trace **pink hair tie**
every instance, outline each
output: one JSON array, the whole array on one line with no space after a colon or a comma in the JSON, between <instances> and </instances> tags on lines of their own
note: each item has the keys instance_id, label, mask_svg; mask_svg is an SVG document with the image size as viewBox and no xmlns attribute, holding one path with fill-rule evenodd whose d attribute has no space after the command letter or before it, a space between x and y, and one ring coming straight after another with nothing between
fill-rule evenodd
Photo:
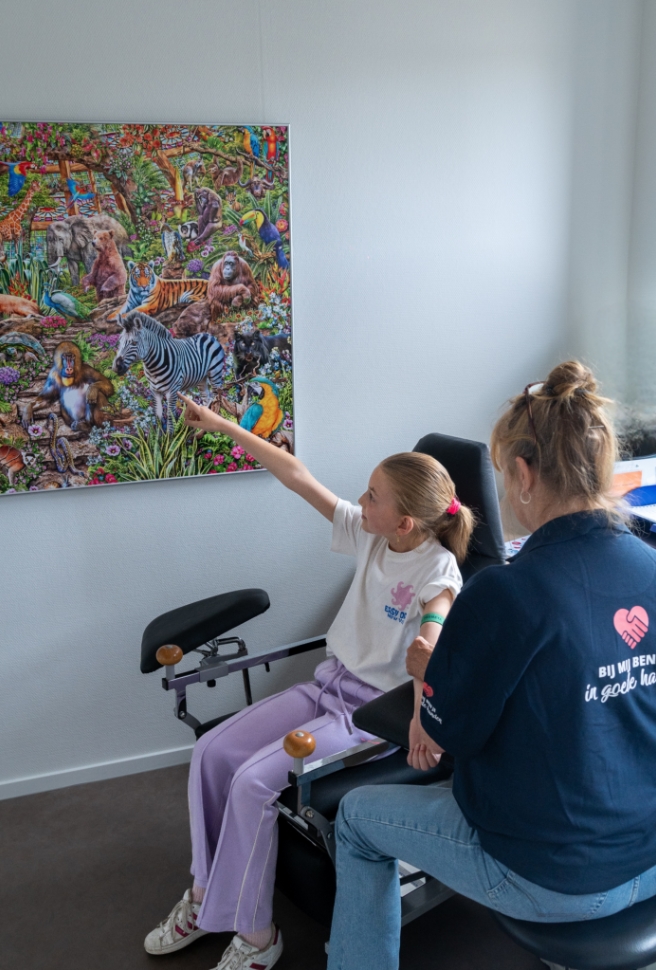
<instances>
[{"instance_id":1,"label":"pink hair tie","mask_svg":"<svg viewBox=\"0 0 656 970\"><path fill-rule=\"evenodd\" d=\"M461 503L457 497L458 496L454 496L453 500L445 512L450 515L455 515L459 511L461 507Z\"/></svg>"}]
</instances>

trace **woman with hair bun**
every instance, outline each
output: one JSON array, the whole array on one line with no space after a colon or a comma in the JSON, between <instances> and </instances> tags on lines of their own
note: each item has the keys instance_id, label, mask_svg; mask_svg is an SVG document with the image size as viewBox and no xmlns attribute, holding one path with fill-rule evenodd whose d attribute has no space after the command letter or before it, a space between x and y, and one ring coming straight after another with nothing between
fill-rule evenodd
<instances>
[{"instance_id":1,"label":"woman with hair bun","mask_svg":"<svg viewBox=\"0 0 656 970\"><path fill-rule=\"evenodd\" d=\"M509 565L488 567L473 577L455 601L434 651L415 643L408 657L408 671L423 681L419 734L411 761L426 769L446 750L455 757L454 788L392 786L356 789L342 800L336 827L338 886L329 953L329 970L355 970L365 965L387 970L398 967L400 923L397 858L425 870L461 894L515 918L553 923L606 917L656 893L656 552L629 531L620 499L611 490L617 443L604 399L589 368L573 360L555 367L544 382L529 385L513 399L493 429L491 451L515 515L531 536Z\"/></svg>"}]
</instances>

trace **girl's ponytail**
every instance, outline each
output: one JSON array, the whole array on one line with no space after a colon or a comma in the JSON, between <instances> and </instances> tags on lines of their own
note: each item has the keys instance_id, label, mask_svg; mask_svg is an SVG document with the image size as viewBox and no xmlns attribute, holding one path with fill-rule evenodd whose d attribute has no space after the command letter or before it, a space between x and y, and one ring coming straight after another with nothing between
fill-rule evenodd
<instances>
[{"instance_id":1,"label":"girl's ponytail","mask_svg":"<svg viewBox=\"0 0 656 970\"><path fill-rule=\"evenodd\" d=\"M438 541L454 554L458 563L462 563L465 558L475 523L474 516L470 508L464 506L457 500L458 509L452 513L448 509L443 516L438 519L432 531Z\"/></svg>"},{"instance_id":2,"label":"girl's ponytail","mask_svg":"<svg viewBox=\"0 0 656 970\"><path fill-rule=\"evenodd\" d=\"M380 467L390 483L399 513L413 518L420 532L431 534L454 555L459 563L464 561L475 522L473 512L456 498L454 483L446 470L434 457L418 452L407 452L394 455L381 462Z\"/></svg>"}]
</instances>

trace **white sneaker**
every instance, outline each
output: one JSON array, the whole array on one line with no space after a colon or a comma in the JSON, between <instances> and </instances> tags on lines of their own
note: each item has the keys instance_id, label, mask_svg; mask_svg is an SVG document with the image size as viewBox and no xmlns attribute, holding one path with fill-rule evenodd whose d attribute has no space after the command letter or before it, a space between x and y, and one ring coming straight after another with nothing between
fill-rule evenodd
<instances>
[{"instance_id":1,"label":"white sneaker","mask_svg":"<svg viewBox=\"0 0 656 970\"><path fill-rule=\"evenodd\" d=\"M282 935L279 928L274 924L273 939L266 949L259 950L249 944L239 935L235 935L224 953L215 970L270 970L278 960L282 953L283 947Z\"/></svg>"},{"instance_id":2,"label":"white sneaker","mask_svg":"<svg viewBox=\"0 0 656 970\"><path fill-rule=\"evenodd\" d=\"M174 952L187 946L208 932L198 927L195 922L202 904L193 902L191 888L184 893L183 899L179 901L165 920L160 923L158 927L149 933L144 942L145 950L152 955L161 955Z\"/></svg>"}]
</instances>

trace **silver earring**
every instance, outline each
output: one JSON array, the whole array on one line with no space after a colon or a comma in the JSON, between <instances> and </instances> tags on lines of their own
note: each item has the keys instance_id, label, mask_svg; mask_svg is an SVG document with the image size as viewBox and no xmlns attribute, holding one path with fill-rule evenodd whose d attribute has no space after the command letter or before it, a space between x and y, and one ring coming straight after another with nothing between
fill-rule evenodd
<instances>
[{"instance_id":1,"label":"silver earring","mask_svg":"<svg viewBox=\"0 0 656 970\"><path fill-rule=\"evenodd\" d=\"M519 496L519 498L520 502L524 505L529 505L531 501L531 496L530 492L527 492L528 497L526 500L523 498L524 492L522 491Z\"/></svg>"}]
</instances>

